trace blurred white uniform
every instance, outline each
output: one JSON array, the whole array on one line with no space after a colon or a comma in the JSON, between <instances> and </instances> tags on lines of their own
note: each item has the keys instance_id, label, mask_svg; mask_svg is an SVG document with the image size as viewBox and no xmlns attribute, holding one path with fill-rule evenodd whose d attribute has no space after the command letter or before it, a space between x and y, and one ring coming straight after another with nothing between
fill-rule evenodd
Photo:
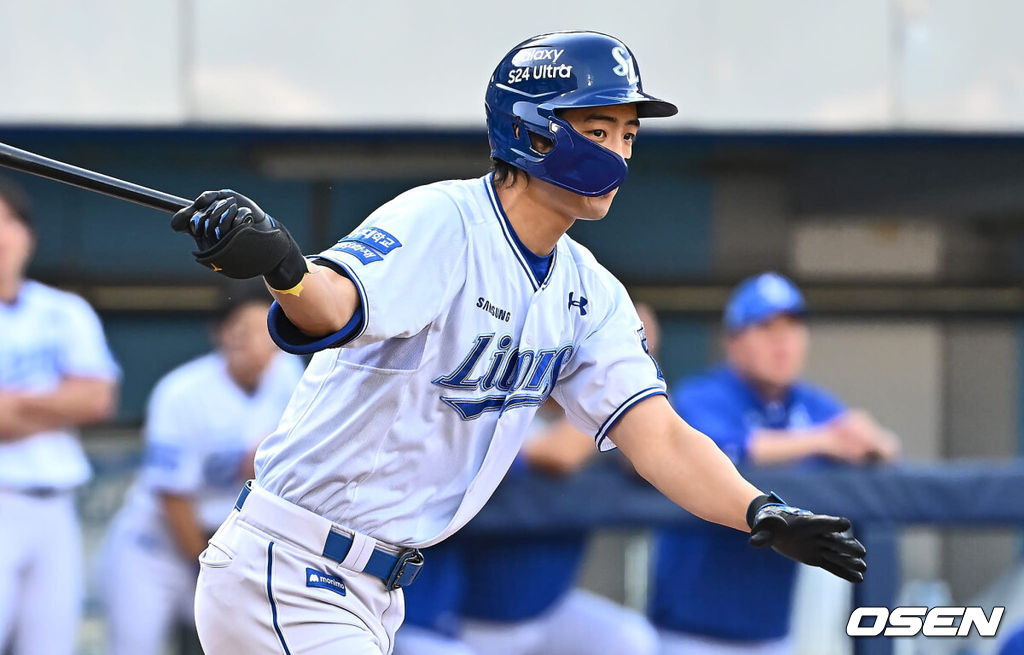
<instances>
[{"instance_id":1,"label":"blurred white uniform","mask_svg":"<svg viewBox=\"0 0 1024 655\"><path fill-rule=\"evenodd\" d=\"M113 655L160 655L175 620L192 623L197 563L182 554L166 522L158 496L162 492L192 496L200 527L211 534L229 513L241 483L244 459L276 425L303 370L298 358L282 354L276 356L264 374L257 389L250 394L230 377L224 357L212 352L172 370L157 384L150 398L144 432L146 444L143 467L123 507L113 521L100 566L108 614L109 652Z\"/></svg>"},{"instance_id":2,"label":"blurred white uniform","mask_svg":"<svg viewBox=\"0 0 1024 655\"><path fill-rule=\"evenodd\" d=\"M12 441L0 441L0 653L13 638L13 655L70 655L74 648L82 590L82 560L79 529L74 503L74 489L90 477L90 468L73 429L59 429ZM88 304L79 297L33 281L24 282L14 304L0 303L0 391L44 393L55 389L66 376L116 380L120 373L105 341L100 321Z\"/></svg>"},{"instance_id":3,"label":"blurred white uniform","mask_svg":"<svg viewBox=\"0 0 1024 655\"><path fill-rule=\"evenodd\" d=\"M592 592L575 587L549 612L539 617L515 623L499 623L475 620L466 620L462 638L473 652L489 655L536 655L547 654L570 655L652 655L657 652L658 636L643 615Z\"/></svg>"}]
</instances>

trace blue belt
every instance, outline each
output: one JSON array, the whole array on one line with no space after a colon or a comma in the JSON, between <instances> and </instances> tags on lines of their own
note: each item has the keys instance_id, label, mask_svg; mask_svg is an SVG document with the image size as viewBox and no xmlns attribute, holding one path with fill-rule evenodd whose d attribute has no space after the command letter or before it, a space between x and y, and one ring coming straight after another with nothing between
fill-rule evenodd
<instances>
[{"instance_id":1,"label":"blue belt","mask_svg":"<svg viewBox=\"0 0 1024 655\"><path fill-rule=\"evenodd\" d=\"M404 549L397 555L375 548L365 566L363 571L381 579L388 591L409 586L414 582L423 565L423 554L417 549ZM322 555L339 563L343 562L350 551L353 541L351 537L332 530L328 535L323 548ZM247 482L241 491L234 505L240 511L252 489Z\"/></svg>"}]
</instances>

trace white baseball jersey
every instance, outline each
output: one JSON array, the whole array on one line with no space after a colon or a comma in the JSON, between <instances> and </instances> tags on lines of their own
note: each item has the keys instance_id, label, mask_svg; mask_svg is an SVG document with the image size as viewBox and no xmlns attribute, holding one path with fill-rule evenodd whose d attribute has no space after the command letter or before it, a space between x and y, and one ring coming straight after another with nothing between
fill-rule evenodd
<instances>
[{"instance_id":1,"label":"white baseball jersey","mask_svg":"<svg viewBox=\"0 0 1024 655\"><path fill-rule=\"evenodd\" d=\"M318 256L318 262L336 268L352 279L360 295L363 319L342 347L319 351L313 358L277 430L261 444L257 454L257 482L264 489L339 524L381 540L403 546L429 546L451 535L477 513L506 473L520 447L538 407L552 394L578 428L592 435L602 451L614 447L606 433L633 404L666 390L659 369L645 349L642 325L623 286L584 248L565 235L558 241L546 278L536 279L500 205L489 176L479 179L441 182L408 191L375 211L358 229ZM283 315L276 305L271 312L272 334L286 350Z\"/></svg>"},{"instance_id":2,"label":"white baseball jersey","mask_svg":"<svg viewBox=\"0 0 1024 655\"><path fill-rule=\"evenodd\" d=\"M29 280L21 286L16 300L11 304L0 303L0 391L44 393L55 389L66 376L116 380L121 373L108 348L99 319L86 301L76 295ZM38 487L65 489L79 485L89 478L90 469L74 430L56 429L14 441L0 442L0 488L23 489Z\"/></svg>"},{"instance_id":3,"label":"white baseball jersey","mask_svg":"<svg viewBox=\"0 0 1024 655\"><path fill-rule=\"evenodd\" d=\"M130 494L125 511L136 520L152 519L154 525L162 525L162 514L155 498L156 493L165 492L192 496L200 526L211 531L223 522L238 495L243 458L276 427L303 370L301 361L294 356L282 354L275 357L252 394L242 388L230 377L224 357L215 351L186 363L164 376L153 390L148 404L144 435L146 443L142 471Z\"/></svg>"}]
</instances>

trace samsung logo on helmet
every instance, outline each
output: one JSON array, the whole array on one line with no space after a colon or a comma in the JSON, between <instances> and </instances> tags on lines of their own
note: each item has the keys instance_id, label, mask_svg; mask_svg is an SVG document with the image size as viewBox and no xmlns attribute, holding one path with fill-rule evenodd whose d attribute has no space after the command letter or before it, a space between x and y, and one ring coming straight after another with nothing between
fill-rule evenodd
<instances>
[{"instance_id":1,"label":"samsung logo on helmet","mask_svg":"<svg viewBox=\"0 0 1024 655\"><path fill-rule=\"evenodd\" d=\"M515 66L520 66L529 65L535 62L542 61L549 61L556 64L560 57L565 51L565 49L547 48L530 48L521 50L514 55L511 63Z\"/></svg>"}]
</instances>

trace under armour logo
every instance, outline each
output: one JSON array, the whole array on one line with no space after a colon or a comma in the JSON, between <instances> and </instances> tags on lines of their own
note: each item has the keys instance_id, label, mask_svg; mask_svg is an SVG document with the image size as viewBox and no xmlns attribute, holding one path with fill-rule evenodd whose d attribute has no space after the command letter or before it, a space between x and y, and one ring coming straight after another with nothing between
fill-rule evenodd
<instances>
[{"instance_id":1,"label":"under armour logo","mask_svg":"<svg viewBox=\"0 0 1024 655\"><path fill-rule=\"evenodd\" d=\"M613 68L613 72L617 75L625 77L629 84L636 84L639 80L632 57L627 49L622 46L617 46L612 49L611 53L613 57L619 64Z\"/></svg>"},{"instance_id":2,"label":"under armour logo","mask_svg":"<svg viewBox=\"0 0 1024 655\"><path fill-rule=\"evenodd\" d=\"M581 315L582 316L587 314L586 306L588 301L585 297L581 295L578 300L574 300L574 293L569 291L567 309L571 311L572 306L578 307Z\"/></svg>"}]
</instances>

